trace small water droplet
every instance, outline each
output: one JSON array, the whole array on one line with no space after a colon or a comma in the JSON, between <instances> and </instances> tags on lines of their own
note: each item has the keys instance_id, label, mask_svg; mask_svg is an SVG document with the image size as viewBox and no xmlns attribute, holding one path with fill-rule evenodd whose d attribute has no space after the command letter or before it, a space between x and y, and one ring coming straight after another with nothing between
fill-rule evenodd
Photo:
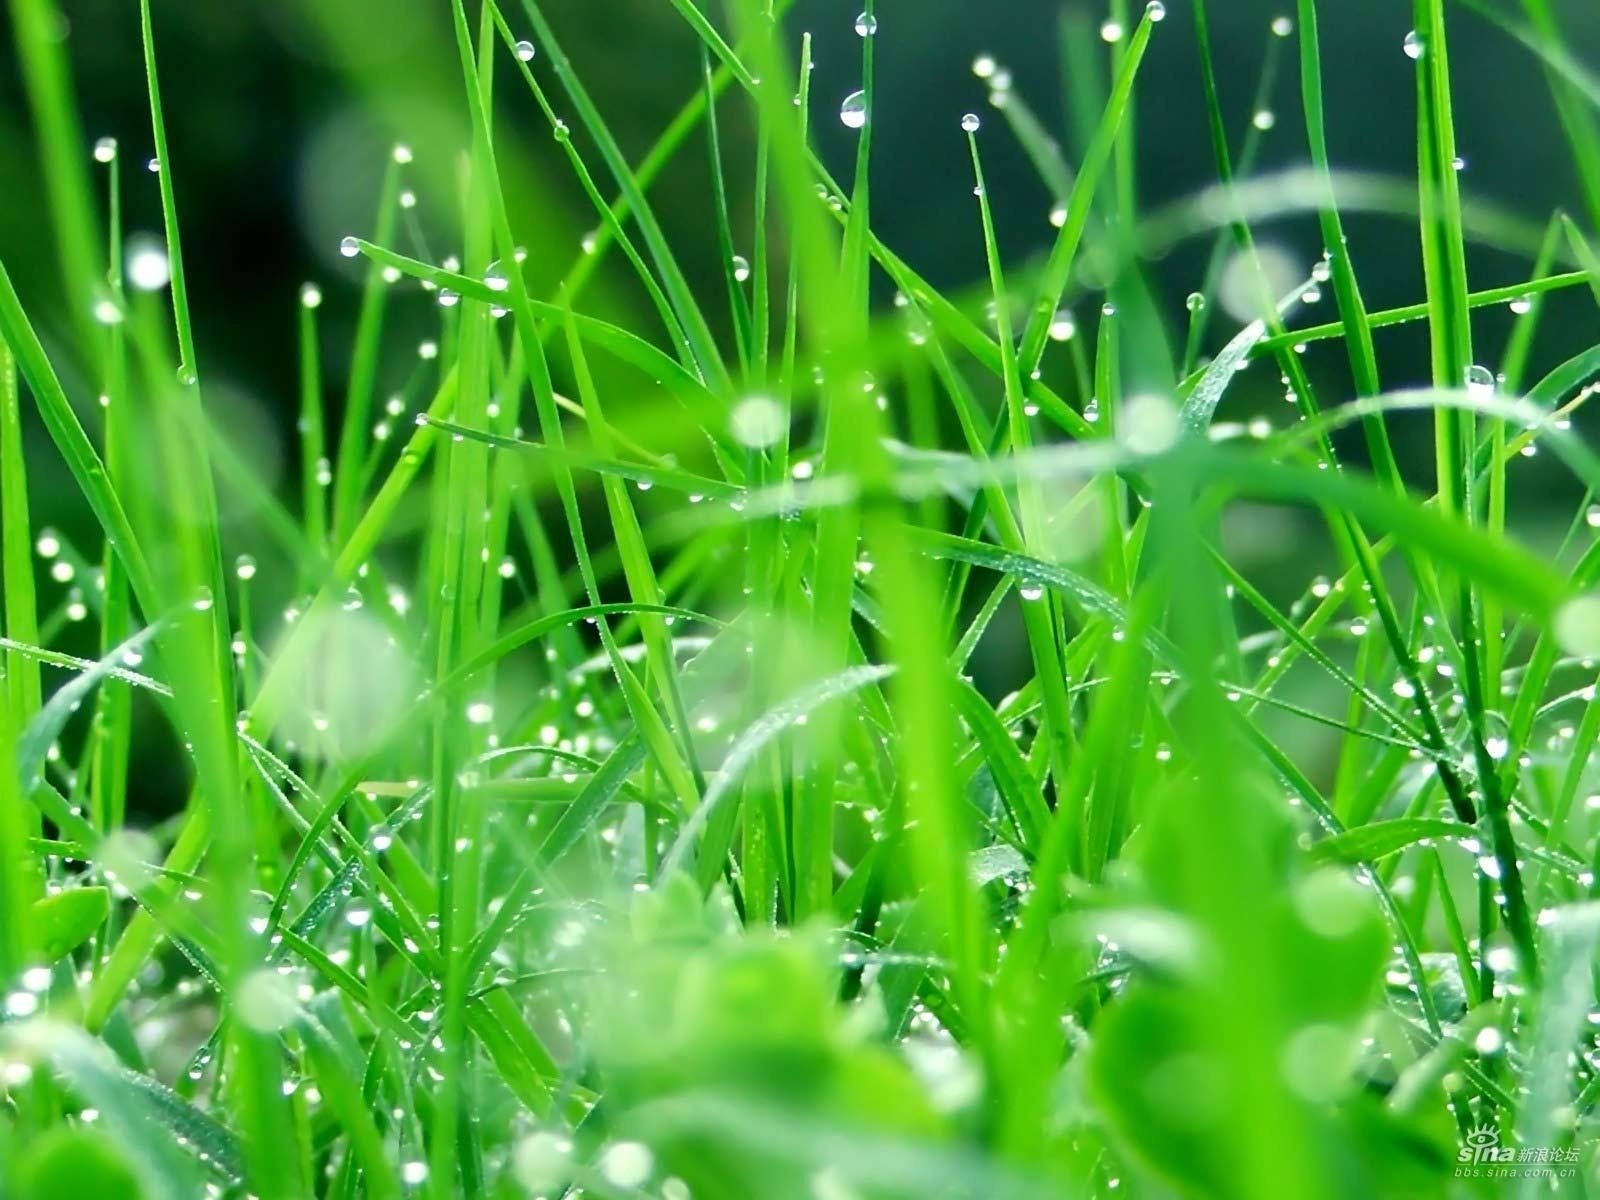
<instances>
[{"instance_id":1,"label":"small water droplet","mask_svg":"<svg viewBox=\"0 0 1600 1200\"><path fill-rule=\"evenodd\" d=\"M1206 298L1203 293L1197 292L1193 292L1186 298L1186 307L1189 312L1194 313L1198 313L1204 310L1206 306Z\"/></svg>"},{"instance_id":2,"label":"small water droplet","mask_svg":"<svg viewBox=\"0 0 1600 1200\"><path fill-rule=\"evenodd\" d=\"M875 15L864 11L857 16L854 24L854 28L857 35L863 38L872 37L878 30L878 21Z\"/></svg>"},{"instance_id":3,"label":"small water droplet","mask_svg":"<svg viewBox=\"0 0 1600 1200\"><path fill-rule=\"evenodd\" d=\"M536 47L531 41L524 39L517 42L515 48L516 57L522 62L530 62L536 55Z\"/></svg>"},{"instance_id":4,"label":"small water droplet","mask_svg":"<svg viewBox=\"0 0 1600 1200\"><path fill-rule=\"evenodd\" d=\"M744 256L735 254L731 259L730 264L734 281L742 283L748 281L751 275L751 267L749 262Z\"/></svg>"},{"instance_id":5,"label":"small water droplet","mask_svg":"<svg viewBox=\"0 0 1600 1200\"><path fill-rule=\"evenodd\" d=\"M348 258L353 258L361 251L358 239L353 236L347 235L340 240L339 249L341 255Z\"/></svg>"},{"instance_id":6,"label":"small water droplet","mask_svg":"<svg viewBox=\"0 0 1600 1200\"><path fill-rule=\"evenodd\" d=\"M1294 24L1290 17L1281 15L1273 19L1270 27L1273 34L1281 38L1288 38L1294 32Z\"/></svg>"},{"instance_id":7,"label":"small water droplet","mask_svg":"<svg viewBox=\"0 0 1600 1200\"><path fill-rule=\"evenodd\" d=\"M321 305L323 299L323 295L319 287L314 283L308 283L302 285L300 292L300 301L303 307L310 309L315 309Z\"/></svg>"},{"instance_id":8,"label":"small water droplet","mask_svg":"<svg viewBox=\"0 0 1600 1200\"><path fill-rule=\"evenodd\" d=\"M116 158L118 145L116 139L112 137L101 137L95 143L93 149L93 157L98 163L107 164L113 162Z\"/></svg>"},{"instance_id":9,"label":"small water droplet","mask_svg":"<svg viewBox=\"0 0 1600 1200\"><path fill-rule=\"evenodd\" d=\"M962 130L970 134L978 131L980 127L981 123L980 119L977 114L968 112L962 117L960 122Z\"/></svg>"},{"instance_id":10,"label":"small water droplet","mask_svg":"<svg viewBox=\"0 0 1600 1200\"><path fill-rule=\"evenodd\" d=\"M1153 23L1161 22L1166 18L1167 10L1162 0L1149 0L1146 6L1146 16Z\"/></svg>"},{"instance_id":11,"label":"small water droplet","mask_svg":"<svg viewBox=\"0 0 1600 1200\"><path fill-rule=\"evenodd\" d=\"M1413 29L1406 34L1403 40L1403 49L1406 56L1413 60L1418 60L1422 58L1425 51L1425 44L1421 36Z\"/></svg>"},{"instance_id":12,"label":"small water droplet","mask_svg":"<svg viewBox=\"0 0 1600 1200\"><path fill-rule=\"evenodd\" d=\"M1100 36L1107 44L1113 44L1122 40L1125 31L1122 24L1114 19L1108 19L1100 27Z\"/></svg>"}]
</instances>

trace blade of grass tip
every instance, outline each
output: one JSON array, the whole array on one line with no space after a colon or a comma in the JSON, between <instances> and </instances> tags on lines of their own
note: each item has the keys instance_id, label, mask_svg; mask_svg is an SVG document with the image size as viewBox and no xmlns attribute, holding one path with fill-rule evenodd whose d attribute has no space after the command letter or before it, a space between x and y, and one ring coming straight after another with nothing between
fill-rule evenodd
<instances>
[{"instance_id":1,"label":"blade of grass tip","mask_svg":"<svg viewBox=\"0 0 1600 1200\"><path fill-rule=\"evenodd\" d=\"M871 158L876 96L874 79L875 37L862 38L860 112L846 124L857 131L852 202L839 259L838 315L817 339L819 352L837 352L823 389L821 471L867 478L874 462L881 462L881 413L862 394L869 384L858 356L867 318L869 267L865 243L869 223ZM811 730L810 769L798 786L793 832L798 879L797 916L807 916L832 909L836 777L840 760L839 713L829 708ZM817 522L812 575L812 623L819 640L821 669L828 672L843 668L848 660L861 515L854 504L831 507ZM877 21L872 0L864 8L866 20Z\"/></svg>"},{"instance_id":2,"label":"blade of grass tip","mask_svg":"<svg viewBox=\"0 0 1600 1200\"><path fill-rule=\"evenodd\" d=\"M647 665L681 745L681 755L661 764L686 810L696 807L705 787L693 746L688 712L679 689L670 636L662 618L641 614L639 626L646 648ZM601 480L630 598L635 605L657 607L664 603L646 540L623 481L608 475ZM600 453L611 454L609 427L575 327L569 318L567 325L567 342L580 397L589 418L589 430Z\"/></svg>"},{"instance_id":3,"label":"blade of grass tip","mask_svg":"<svg viewBox=\"0 0 1600 1200\"><path fill-rule=\"evenodd\" d=\"M1193 372L1195 361L1215 308L1209 301L1217 295L1219 277L1227 263L1233 231L1225 226L1216 231L1197 301L1190 297L1187 307L1191 313L1184 377ZM1270 110L1277 83L1282 40L1290 34L1283 27L1289 18L1278 18L1272 23L1251 109L1252 114ZM1252 116L1246 127L1237 163L1237 174L1247 178L1254 172L1267 131L1261 128Z\"/></svg>"},{"instance_id":4,"label":"blade of grass tip","mask_svg":"<svg viewBox=\"0 0 1600 1200\"><path fill-rule=\"evenodd\" d=\"M101 689L96 697L97 713L91 725L93 741L91 810L97 829L104 833L121 826L124 814L131 749L131 694L122 688ZM105 407L102 433L107 479L114 492L128 481L132 450L127 444L128 421L127 351L125 331L119 321L108 328L104 382ZM132 633L128 573L111 544L106 541L101 559L104 584L100 647L103 656ZM113 302L120 308L127 302L123 291L120 162L114 143L107 166L108 210L107 280Z\"/></svg>"},{"instance_id":5,"label":"blade of grass tip","mask_svg":"<svg viewBox=\"0 0 1600 1200\"><path fill-rule=\"evenodd\" d=\"M1515 321L1502 363L1506 392L1518 395L1527 360L1530 354L1542 307L1529 297L1512 303ZM1486 522L1492 532L1504 535L1509 497L1506 453L1507 423L1499 418L1490 421L1490 464L1485 498ZM1503 694L1503 675L1509 644L1515 637L1515 629L1509 637L1499 636L1506 618L1496 597L1484 596L1482 600L1482 627L1495 634L1486 641L1484 658L1485 694L1497 702ZM1547 275L1561 241L1560 219L1552 219L1532 271L1535 276Z\"/></svg>"},{"instance_id":6,"label":"blade of grass tip","mask_svg":"<svg viewBox=\"0 0 1600 1200\"><path fill-rule=\"evenodd\" d=\"M1130 39L1108 101L1084 159L1070 197L1065 218L1044 269L1017 355L1019 372L1026 378L1038 365L1048 339L1049 331L1071 276L1078 249L1094 206L1096 189L1117 145L1120 126L1131 103L1133 86L1151 36L1153 24L1148 10Z\"/></svg>"},{"instance_id":7,"label":"blade of grass tip","mask_svg":"<svg viewBox=\"0 0 1600 1200\"><path fill-rule=\"evenodd\" d=\"M437 883L442 996L440 1034L444 1063L428 1133L429 1192L440 1196L473 1191L480 1164L476 1140L465 1125L464 1098L474 1091L467 1031L468 994L472 983L465 952L477 924L484 820L483 805L467 801L459 764L488 749L486 721L469 721L467 695L448 683L455 662L476 652L480 641L477 607L487 569L488 448L476 442L447 442L433 482L442 512L442 529L437 514L431 534L439 539L438 581L445 600L435 646L437 706L432 714L433 834L432 864ZM480 10L479 43L475 64L469 47L462 43L464 82L485 118L473 124L473 140L463 185L465 271L478 278L486 272L492 242L485 204L493 59L493 27L487 5ZM490 391L489 312L482 304L461 305L455 363L458 374L457 419L475 426L487 423ZM459 1151L461 1136L467 1136L466 1154Z\"/></svg>"},{"instance_id":8,"label":"blade of grass tip","mask_svg":"<svg viewBox=\"0 0 1600 1200\"><path fill-rule=\"evenodd\" d=\"M300 401L301 473L303 517L309 547L315 558L315 569L318 573L327 552L327 488L332 481L331 470L326 455L322 393L322 374L317 325L317 312L322 300L321 288L309 283L301 288L298 307L300 354Z\"/></svg>"},{"instance_id":9,"label":"blade of grass tip","mask_svg":"<svg viewBox=\"0 0 1600 1200\"><path fill-rule=\"evenodd\" d=\"M751 273L750 262L736 251L732 228L716 105L712 92L714 69L709 51L701 45L702 68L708 99L705 122L711 167L713 213L717 242L721 255L737 349L743 376L749 378L752 360L750 311L743 288Z\"/></svg>"},{"instance_id":10,"label":"blade of grass tip","mask_svg":"<svg viewBox=\"0 0 1600 1200\"><path fill-rule=\"evenodd\" d=\"M368 425L377 374L389 288L380 263L369 264L358 312L333 477L331 527L335 544L341 542L355 520L366 478L363 466L369 447ZM410 148L399 144L393 150L381 184L372 239L380 244L390 244L394 239L402 166L413 158Z\"/></svg>"},{"instance_id":11,"label":"blade of grass tip","mask_svg":"<svg viewBox=\"0 0 1600 1200\"><path fill-rule=\"evenodd\" d=\"M141 608L147 613L161 612L154 581L118 495L107 480L105 467L86 435L39 340L22 307L7 270L0 263L0 334L9 345L18 370L34 395L42 421L100 525L126 567Z\"/></svg>"},{"instance_id":12,"label":"blade of grass tip","mask_svg":"<svg viewBox=\"0 0 1600 1200\"><path fill-rule=\"evenodd\" d=\"M1422 37L1418 65L1418 131L1425 276L1430 307L1430 335L1435 386L1447 388L1475 385L1465 256L1443 0L1415 0L1416 29ZM1472 747L1494 849L1507 924L1527 978L1537 981L1539 966L1531 919L1524 894L1506 797L1502 791L1498 766L1487 749L1486 710L1488 682L1483 671L1482 641L1471 580L1463 576L1457 585L1464 698L1472 736ZM1473 418L1462 411L1446 409L1437 417L1436 436L1441 503L1446 511L1471 516L1475 438ZM1501 637L1498 628L1486 636Z\"/></svg>"},{"instance_id":13,"label":"blade of grass tip","mask_svg":"<svg viewBox=\"0 0 1600 1200\"><path fill-rule=\"evenodd\" d=\"M7 346L0 342L0 553L3 557L4 629L7 637L20 642L39 644L33 561L34 548L30 522L18 379L15 360ZM15 653L7 653L5 674L6 692L14 720L23 725L38 711L41 701L39 666Z\"/></svg>"},{"instance_id":14,"label":"blade of grass tip","mask_svg":"<svg viewBox=\"0 0 1600 1200\"><path fill-rule=\"evenodd\" d=\"M1336 299L1343 320L1345 341L1358 396L1376 396L1382 389L1369 317L1357 280L1337 204L1327 145L1318 21L1315 0L1298 0L1302 97L1308 146L1312 163L1327 190L1328 201L1319 209L1319 222ZM1365 426L1368 446L1377 474L1398 488L1402 484L1385 423L1376 415Z\"/></svg>"},{"instance_id":15,"label":"blade of grass tip","mask_svg":"<svg viewBox=\"0 0 1600 1200\"><path fill-rule=\"evenodd\" d=\"M666 293L692 347L702 380L717 393L726 397L733 385L707 322L644 193L615 140L546 21L537 0L522 0L523 8L583 124L594 141L628 203L655 264Z\"/></svg>"},{"instance_id":16,"label":"blade of grass tip","mask_svg":"<svg viewBox=\"0 0 1600 1200\"><path fill-rule=\"evenodd\" d=\"M978 146L976 121L964 119L978 198L981 227L997 321L997 338L1000 349L1010 444L1021 452L1033 445L1023 393L1021 370L1014 344L1007 293ZM1070 751L1071 712L1050 604L1024 602L1023 615L1030 648L1045 707L1045 736L1052 768L1058 781L1064 779ZM1021 525L1010 530L1017 539L1016 549L1039 554L1045 546L1043 497L1036 481L1026 479L1019 484L1018 497ZM1012 523L1010 508L1002 495L994 495L990 510L1003 528Z\"/></svg>"}]
</instances>

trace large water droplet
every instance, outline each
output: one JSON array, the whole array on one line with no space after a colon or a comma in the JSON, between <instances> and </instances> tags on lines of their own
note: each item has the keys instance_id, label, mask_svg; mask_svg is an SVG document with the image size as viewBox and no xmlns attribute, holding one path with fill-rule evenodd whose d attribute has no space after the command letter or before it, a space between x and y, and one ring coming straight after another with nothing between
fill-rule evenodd
<instances>
[{"instance_id":1,"label":"large water droplet","mask_svg":"<svg viewBox=\"0 0 1600 1200\"><path fill-rule=\"evenodd\" d=\"M93 157L97 162L105 164L111 163L117 156L117 142L115 138L109 137L101 137L95 143L93 149Z\"/></svg>"},{"instance_id":2,"label":"large water droplet","mask_svg":"<svg viewBox=\"0 0 1600 1200\"><path fill-rule=\"evenodd\" d=\"M980 118L974 113L969 112L962 117L961 122L961 128L968 133L973 133L977 132L981 124Z\"/></svg>"},{"instance_id":3,"label":"large water droplet","mask_svg":"<svg viewBox=\"0 0 1600 1200\"><path fill-rule=\"evenodd\" d=\"M867 124L867 110L865 92L857 90L845 98L840 107L840 120L846 127L859 130Z\"/></svg>"},{"instance_id":4,"label":"large water droplet","mask_svg":"<svg viewBox=\"0 0 1600 1200\"><path fill-rule=\"evenodd\" d=\"M744 256L735 254L731 257L730 264L733 276L736 282L745 283L751 276L751 267L749 262Z\"/></svg>"},{"instance_id":5,"label":"large water droplet","mask_svg":"<svg viewBox=\"0 0 1600 1200\"><path fill-rule=\"evenodd\" d=\"M1403 41L1403 49L1407 57L1417 61L1422 58L1425 51L1425 44L1422 38L1416 31L1413 30L1407 33Z\"/></svg>"},{"instance_id":6,"label":"large water droplet","mask_svg":"<svg viewBox=\"0 0 1600 1200\"><path fill-rule=\"evenodd\" d=\"M340 240L339 249L341 255L348 258L353 258L361 251L358 239L353 236L347 235Z\"/></svg>"},{"instance_id":7,"label":"large water droplet","mask_svg":"<svg viewBox=\"0 0 1600 1200\"><path fill-rule=\"evenodd\" d=\"M515 48L517 58L523 62L530 62L536 55L536 47L531 41L523 39L517 42Z\"/></svg>"},{"instance_id":8,"label":"large water droplet","mask_svg":"<svg viewBox=\"0 0 1600 1200\"><path fill-rule=\"evenodd\" d=\"M140 234L130 238L128 242L125 269L126 278L132 287L141 291L154 291L166 286L170 279L170 264L163 241L147 234Z\"/></svg>"},{"instance_id":9,"label":"large water droplet","mask_svg":"<svg viewBox=\"0 0 1600 1200\"><path fill-rule=\"evenodd\" d=\"M878 29L878 21L875 15L863 11L855 20L854 28L858 36L865 38L874 35Z\"/></svg>"}]
</instances>

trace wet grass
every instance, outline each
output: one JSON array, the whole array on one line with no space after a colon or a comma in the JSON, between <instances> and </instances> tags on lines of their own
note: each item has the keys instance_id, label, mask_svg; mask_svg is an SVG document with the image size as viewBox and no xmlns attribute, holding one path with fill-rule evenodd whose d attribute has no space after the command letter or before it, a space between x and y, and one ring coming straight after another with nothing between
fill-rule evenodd
<instances>
[{"instance_id":1,"label":"wet grass","mask_svg":"<svg viewBox=\"0 0 1600 1200\"><path fill-rule=\"evenodd\" d=\"M1416 178L1378 181L1330 161L1315 0L1275 20L1248 127L1230 127L1204 0L1063 24L1066 62L1104 66L1104 92L1072 75L1073 157L992 59L974 64L992 104L950 130L971 147L972 224L987 276L958 294L930 286L940 248L886 246L873 225L875 51L897 14L860 14L860 92L822 98L785 0L672 1L698 40L703 80L643 159L631 163L537 0L450 5L462 128L451 258L429 254L408 218L413 150L396 146L366 227L338 247L365 275L361 288L298 295L298 482L278 490L215 419L182 256L183 112L164 112L149 0L139 10L165 252L124 253L118 147L84 137L50 0L11 0L68 316L46 319L35 282L0 271L0 997L0 1188L5 1194L716 1197L1344 1196L1477 1194L1512 1153L1524 1195L1593 1175L1600 1072L1595 859L1600 461L1573 427L1600 367L1600 346L1540 365L1535 336L1552 293L1599 286L1596 91L1544 0L1490 13L1516 52L1537 55L1592 211L1530 227L1463 194L1448 40L1464 9L1420 0L1406 45L1374 49L1416 73ZM1192 34L1217 183L1179 206L1144 210L1135 124L1148 47ZM597 221L579 252L554 245L505 187L508 105L544 122ZM1369 311L1344 215L1376 209L1415 223L1426 292L1410 307ZM1047 252L1006 262L985 178L985 151L1013 137L1057 200ZM707 148L706 230L725 267L709 287L688 272L651 199L662 169ZM1209 271L1179 313L1159 312L1148 259L1190 237L1211 245ZM30 499L64 468L96 533L80 545L30 519ZM1269 217L1314 224L1327 252L1288 277L1256 228ZM1553 531L1546 496L1519 496L1515 463L1536 454L1583 493ZM1431 387L1395 391L1386 328L1426 328ZM159 752L185 789L164 821L142 811L137 776ZM1521 257L1525 281L1483 290L1468 270L1480 243ZM1298 72L1304 131L1280 128L1264 102L1276 71ZM838 119L857 137L848 179L828 174L811 134ZM1241 550L1271 513L1304 548L1283 567ZM1266 132L1304 139L1304 170L1253 174ZM1392 430L1404 413L1433 421L1434 462L1404 462ZM391 309L425 294L436 327L421 347L401 345ZM602 319L589 302L599 272L636 296L637 321ZM1308 355L1344 354L1350 393L1317 386ZM1266 418L1237 399L1263 375L1288 403ZM332 305L352 306L351 343L329 354ZM1478 318L1507 305L1506 344L1491 346ZM754 130L749 161L725 149L733 120Z\"/></svg>"}]
</instances>

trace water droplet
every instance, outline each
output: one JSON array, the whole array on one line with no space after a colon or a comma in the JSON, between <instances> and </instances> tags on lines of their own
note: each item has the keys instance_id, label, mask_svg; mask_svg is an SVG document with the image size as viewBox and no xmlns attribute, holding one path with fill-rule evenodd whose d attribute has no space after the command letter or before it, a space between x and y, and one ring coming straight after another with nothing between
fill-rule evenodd
<instances>
[{"instance_id":1,"label":"water droplet","mask_svg":"<svg viewBox=\"0 0 1600 1200\"><path fill-rule=\"evenodd\" d=\"M848 128L859 130L865 126L868 118L865 93L858 90L845 98L840 107L840 120Z\"/></svg>"},{"instance_id":2,"label":"water droplet","mask_svg":"<svg viewBox=\"0 0 1600 1200\"><path fill-rule=\"evenodd\" d=\"M1272 20L1270 28L1273 34L1281 38L1288 38L1294 32L1294 24L1290 17L1280 15Z\"/></svg>"},{"instance_id":3,"label":"water droplet","mask_svg":"<svg viewBox=\"0 0 1600 1200\"><path fill-rule=\"evenodd\" d=\"M974 133L979 130L981 123L980 118L974 113L969 112L962 117L960 122L962 130L968 133Z\"/></svg>"},{"instance_id":4,"label":"water droplet","mask_svg":"<svg viewBox=\"0 0 1600 1200\"><path fill-rule=\"evenodd\" d=\"M159 158L151 157L146 164L147 171L153 174L159 174L161 169L161 164Z\"/></svg>"},{"instance_id":5,"label":"water droplet","mask_svg":"<svg viewBox=\"0 0 1600 1200\"><path fill-rule=\"evenodd\" d=\"M120 324L124 318L123 310L111 297L103 296L96 299L92 308L92 314L97 322L103 325L113 325Z\"/></svg>"},{"instance_id":6,"label":"water droplet","mask_svg":"<svg viewBox=\"0 0 1600 1200\"><path fill-rule=\"evenodd\" d=\"M1271 110L1263 109L1257 111L1252 118L1252 124L1257 130L1268 131L1274 127L1276 120L1275 114Z\"/></svg>"},{"instance_id":7,"label":"water droplet","mask_svg":"<svg viewBox=\"0 0 1600 1200\"><path fill-rule=\"evenodd\" d=\"M988 79L995 75L998 65L994 57L988 54L981 54L974 58L972 65L972 72L977 78Z\"/></svg>"},{"instance_id":8,"label":"water droplet","mask_svg":"<svg viewBox=\"0 0 1600 1200\"><path fill-rule=\"evenodd\" d=\"M736 282L742 283L748 281L751 275L751 267L749 262L744 256L735 254L731 259L730 264L733 276Z\"/></svg>"},{"instance_id":9,"label":"water droplet","mask_svg":"<svg viewBox=\"0 0 1600 1200\"><path fill-rule=\"evenodd\" d=\"M558 1192L571 1170L572 1143L567 1137L548 1131L538 1131L521 1140L512 1151L511 1170L517 1181L532 1194Z\"/></svg>"},{"instance_id":10,"label":"water droplet","mask_svg":"<svg viewBox=\"0 0 1600 1200\"><path fill-rule=\"evenodd\" d=\"M1488 368L1475 364L1466 369L1464 382L1468 391L1480 395L1492 393L1496 384L1495 376Z\"/></svg>"},{"instance_id":11,"label":"water droplet","mask_svg":"<svg viewBox=\"0 0 1600 1200\"><path fill-rule=\"evenodd\" d=\"M730 424L734 437L742 444L753 449L765 448L778 442L788 427L787 414L778 402L768 397L758 395L748 397L737 403L730 415Z\"/></svg>"},{"instance_id":12,"label":"water droplet","mask_svg":"<svg viewBox=\"0 0 1600 1200\"><path fill-rule=\"evenodd\" d=\"M393 161L397 164L404 165L410 164L413 160L413 153L410 147L403 143L397 143L392 150Z\"/></svg>"},{"instance_id":13,"label":"water droplet","mask_svg":"<svg viewBox=\"0 0 1600 1200\"><path fill-rule=\"evenodd\" d=\"M1532 295L1525 295L1512 300L1509 306L1511 312L1517 315L1525 315L1532 311L1534 302Z\"/></svg>"},{"instance_id":14,"label":"water droplet","mask_svg":"<svg viewBox=\"0 0 1600 1200\"><path fill-rule=\"evenodd\" d=\"M654 1170L654 1157L649 1148L640 1142L624 1141L609 1145L600 1155L598 1165L601 1173L609 1183L618 1188L632 1189L641 1187L649 1180Z\"/></svg>"},{"instance_id":15,"label":"water droplet","mask_svg":"<svg viewBox=\"0 0 1600 1200\"><path fill-rule=\"evenodd\" d=\"M323 295L320 289L315 283L308 283L302 285L300 292L300 301L303 307L310 309L314 309L320 306L323 299Z\"/></svg>"},{"instance_id":16,"label":"water droplet","mask_svg":"<svg viewBox=\"0 0 1600 1200\"><path fill-rule=\"evenodd\" d=\"M878 21L875 15L863 11L855 20L854 28L857 35L863 38L873 36L878 30Z\"/></svg>"},{"instance_id":17,"label":"water droplet","mask_svg":"<svg viewBox=\"0 0 1600 1200\"><path fill-rule=\"evenodd\" d=\"M523 62L530 62L536 55L536 47L531 41L523 39L517 42L515 48L517 58Z\"/></svg>"},{"instance_id":18,"label":"water droplet","mask_svg":"<svg viewBox=\"0 0 1600 1200\"><path fill-rule=\"evenodd\" d=\"M454 307L459 303L461 298L458 292L445 288L441 288L438 293L437 298L437 303L442 307Z\"/></svg>"},{"instance_id":19,"label":"water droplet","mask_svg":"<svg viewBox=\"0 0 1600 1200\"><path fill-rule=\"evenodd\" d=\"M1168 13L1166 7L1162 0L1149 0L1145 10L1147 18L1154 23L1162 22Z\"/></svg>"},{"instance_id":20,"label":"water droplet","mask_svg":"<svg viewBox=\"0 0 1600 1200\"><path fill-rule=\"evenodd\" d=\"M1403 49L1406 56L1413 60L1418 60L1422 58L1425 51L1425 44L1422 38L1416 31L1412 30L1406 34L1403 40Z\"/></svg>"},{"instance_id":21,"label":"water droplet","mask_svg":"<svg viewBox=\"0 0 1600 1200\"><path fill-rule=\"evenodd\" d=\"M1064 342L1072 340L1076 333L1075 321L1070 311L1063 309L1056 312L1048 328L1048 334L1051 340L1058 342Z\"/></svg>"},{"instance_id":22,"label":"water droplet","mask_svg":"<svg viewBox=\"0 0 1600 1200\"><path fill-rule=\"evenodd\" d=\"M353 236L347 235L340 240L339 249L341 255L348 258L353 258L361 251L358 239Z\"/></svg>"},{"instance_id":23,"label":"water droplet","mask_svg":"<svg viewBox=\"0 0 1600 1200\"><path fill-rule=\"evenodd\" d=\"M1186 300L1186 306L1188 311L1192 313L1197 313L1203 311L1206 306L1206 298L1203 293L1195 292L1189 295Z\"/></svg>"},{"instance_id":24,"label":"water droplet","mask_svg":"<svg viewBox=\"0 0 1600 1200\"><path fill-rule=\"evenodd\" d=\"M419 1185L427 1180L429 1173L428 1165L424 1162L419 1160L411 1160L402 1164L400 1171L402 1181L409 1185Z\"/></svg>"},{"instance_id":25,"label":"water droplet","mask_svg":"<svg viewBox=\"0 0 1600 1200\"><path fill-rule=\"evenodd\" d=\"M1044 594L1044 586L1035 582L1029 582L1019 585L1018 591L1022 600L1032 602L1040 600Z\"/></svg>"},{"instance_id":26,"label":"water droplet","mask_svg":"<svg viewBox=\"0 0 1600 1200\"><path fill-rule=\"evenodd\" d=\"M118 144L114 137L101 137L95 143L93 149L93 157L98 163L107 164L113 162L117 155Z\"/></svg>"},{"instance_id":27,"label":"water droplet","mask_svg":"<svg viewBox=\"0 0 1600 1200\"><path fill-rule=\"evenodd\" d=\"M1100 35L1103 41L1109 44L1118 43L1124 36L1124 28L1121 23L1113 19L1108 19L1100 27Z\"/></svg>"},{"instance_id":28,"label":"water droplet","mask_svg":"<svg viewBox=\"0 0 1600 1200\"><path fill-rule=\"evenodd\" d=\"M492 292L503 292L509 289L509 278L501 269L498 261L489 264L486 269L483 281L486 287Z\"/></svg>"},{"instance_id":29,"label":"water droplet","mask_svg":"<svg viewBox=\"0 0 1600 1200\"><path fill-rule=\"evenodd\" d=\"M170 264L164 242L150 234L138 234L129 238L125 264L125 274L130 286L141 291L154 291L166 286L170 279Z\"/></svg>"},{"instance_id":30,"label":"water droplet","mask_svg":"<svg viewBox=\"0 0 1600 1200\"><path fill-rule=\"evenodd\" d=\"M1600 658L1600 596L1586 595L1571 599L1556 612L1553 631L1558 644L1570 654L1580 658Z\"/></svg>"},{"instance_id":31,"label":"water droplet","mask_svg":"<svg viewBox=\"0 0 1600 1200\"><path fill-rule=\"evenodd\" d=\"M1065 226L1068 215L1068 209L1063 205L1058 204L1052 208L1049 214L1049 223L1054 227L1058 229Z\"/></svg>"},{"instance_id":32,"label":"water droplet","mask_svg":"<svg viewBox=\"0 0 1600 1200\"><path fill-rule=\"evenodd\" d=\"M493 704L485 701L477 701L468 705L465 714L469 723L476 725L486 725L492 722L494 714Z\"/></svg>"}]
</instances>

